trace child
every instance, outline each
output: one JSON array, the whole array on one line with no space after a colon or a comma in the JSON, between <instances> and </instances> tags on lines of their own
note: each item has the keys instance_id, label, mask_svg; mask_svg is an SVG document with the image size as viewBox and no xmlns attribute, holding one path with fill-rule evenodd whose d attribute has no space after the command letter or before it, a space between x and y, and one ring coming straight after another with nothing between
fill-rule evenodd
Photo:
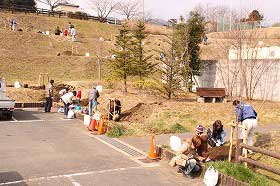
<instances>
[{"instance_id":1,"label":"child","mask_svg":"<svg viewBox=\"0 0 280 186\"><path fill-rule=\"evenodd\" d=\"M223 129L223 126L221 121L220 120L216 120L213 124L213 129L211 130L210 128L207 130L208 140L209 145L213 147L218 146L222 146L224 143L226 135L226 133Z\"/></svg>"}]
</instances>

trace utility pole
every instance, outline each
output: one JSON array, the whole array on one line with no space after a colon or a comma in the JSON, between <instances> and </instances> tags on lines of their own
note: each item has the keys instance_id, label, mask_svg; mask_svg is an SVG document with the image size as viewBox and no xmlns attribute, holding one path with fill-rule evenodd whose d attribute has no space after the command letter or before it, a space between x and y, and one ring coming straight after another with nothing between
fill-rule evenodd
<instances>
[{"instance_id":1,"label":"utility pole","mask_svg":"<svg viewBox=\"0 0 280 186\"><path fill-rule=\"evenodd\" d=\"M102 37L100 37L99 40L101 43L101 45L99 50L98 65L98 75L99 77L98 78L101 83L101 74L102 76L101 72L102 58L103 53L102 55L103 50L102 52L103 48L103 44L104 38Z\"/></svg>"},{"instance_id":2,"label":"utility pole","mask_svg":"<svg viewBox=\"0 0 280 186\"><path fill-rule=\"evenodd\" d=\"M145 0L142 0L142 4L143 8L142 6L143 10L143 21L145 24Z\"/></svg>"},{"instance_id":3,"label":"utility pole","mask_svg":"<svg viewBox=\"0 0 280 186\"><path fill-rule=\"evenodd\" d=\"M230 2L230 28L229 28L231 32L232 30L232 0Z\"/></svg>"}]
</instances>

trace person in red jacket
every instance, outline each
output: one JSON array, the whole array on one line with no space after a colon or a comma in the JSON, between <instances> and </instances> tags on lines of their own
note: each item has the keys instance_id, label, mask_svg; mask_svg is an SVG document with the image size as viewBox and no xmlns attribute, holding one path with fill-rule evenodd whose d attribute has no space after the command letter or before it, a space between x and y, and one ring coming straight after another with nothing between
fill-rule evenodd
<instances>
[{"instance_id":1,"label":"person in red jacket","mask_svg":"<svg viewBox=\"0 0 280 186\"><path fill-rule=\"evenodd\" d=\"M63 34L65 35L63 36L68 36L69 32L68 33L68 29L64 29Z\"/></svg>"},{"instance_id":2,"label":"person in red jacket","mask_svg":"<svg viewBox=\"0 0 280 186\"><path fill-rule=\"evenodd\" d=\"M80 88L77 92L76 98L77 98L78 105L80 105L81 96L82 94Z\"/></svg>"}]
</instances>

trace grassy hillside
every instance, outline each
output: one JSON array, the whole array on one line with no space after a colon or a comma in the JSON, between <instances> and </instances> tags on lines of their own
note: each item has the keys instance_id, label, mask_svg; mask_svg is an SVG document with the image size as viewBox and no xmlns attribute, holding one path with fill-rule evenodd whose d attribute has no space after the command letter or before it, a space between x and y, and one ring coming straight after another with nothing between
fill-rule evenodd
<instances>
[{"instance_id":1,"label":"grassy hillside","mask_svg":"<svg viewBox=\"0 0 280 186\"><path fill-rule=\"evenodd\" d=\"M112 55L110 52L114 45L114 41L115 37L118 33L120 26L112 25L90 21L86 21L64 18L51 17L40 15L30 15L18 14L0 13L0 77L5 77L10 84L15 80L23 81L25 83L37 83L39 73L49 73L51 78L62 81L83 80L92 80L96 79L97 66L97 61L96 54L100 55L101 51L103 57ZM161 47L166 36L160 34L167 34L164 29L162 30L158 27L147 26L147 32L155 34L149 34L148 41L144 44L148 48L153 49ZM77 42L72 42L70 37L58 36L53 35L55 29L58 25L61 29L66 28L71 20L77 30ZM22 32L13 32L9 30L8 19L15 18L18 24L17 29L22 29ZM47 35L39 34L38 31L50 31L51 35ZM75 56L71 56L72 48L74 47ZM98 38L102 37L106 40L102 43ZM91 57L85 57L86 52L90 53Z\"/></svg>"}]
</instances>

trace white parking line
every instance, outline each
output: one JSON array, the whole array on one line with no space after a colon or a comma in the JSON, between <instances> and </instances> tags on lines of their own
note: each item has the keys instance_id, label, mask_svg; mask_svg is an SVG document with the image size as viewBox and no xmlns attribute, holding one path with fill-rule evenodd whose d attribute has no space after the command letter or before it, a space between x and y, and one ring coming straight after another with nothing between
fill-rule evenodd
<instances>
[{"instance_id":1,"label":"white parking line","mask_svg":"<svg viewBox=\"0 0 280 186\"><path fill-rule=\"evenodd\" d=\"M9 182L0 183L0 186L4 186L9 185L21 183L31 182L43 180L54 179L66 177L66 178L70 179L70 181L72 180L78 184L79 184L74 186L79 186L81 185L80 184L70 177L77 176L82 176L100 174L112 172L124 171L129 170L135 169L148 168L157 167L160 165L158 164L147 164L145 165L130 167L121 168L111 169L96 171L85 172L77 173L62 175L51 176L47 177L43 177L28 179L15 181Z\"/></svg>"},{"instance_id":2,"label":"white parking line","mask_svg":"<svg viewBox=\"0 0 280 186\"><path fill-rule=\"evenodd\" d=\"M46 120L18 120L16 121L10 121L13 123L27 123L38 122L42 122Z\"/></svg>"},{"instance_id":3,"label":"white parking line","mask_svg":"<svg viewBox=\"0 0 280 186\"><path fill-rule=\"evenodd\" d=\"M0 123L15 123L13 124L20 123L28 123L39 122L43 122L46 120L14 120L10 121L0 121Z\"/></svg>"},{"instance_id":4,"label":"white parking line","mask_svg":"<svg viewBox=\"0 0 280 186\"><path fill-rule=\"evenodd\" d=\"M13 115L12 120L14 121L18 121Z\"/></svg>"},{"instance_id":5,"label":"white parking line","mask_svg":"<svg viewBox=\"0 0 280 186\"><path fill-rule=\"evenodd\" d=\"M74 186L83 186L81 184L76 181L73 177L68 177L68 178Z\"/></svg>"}]
</instances>

